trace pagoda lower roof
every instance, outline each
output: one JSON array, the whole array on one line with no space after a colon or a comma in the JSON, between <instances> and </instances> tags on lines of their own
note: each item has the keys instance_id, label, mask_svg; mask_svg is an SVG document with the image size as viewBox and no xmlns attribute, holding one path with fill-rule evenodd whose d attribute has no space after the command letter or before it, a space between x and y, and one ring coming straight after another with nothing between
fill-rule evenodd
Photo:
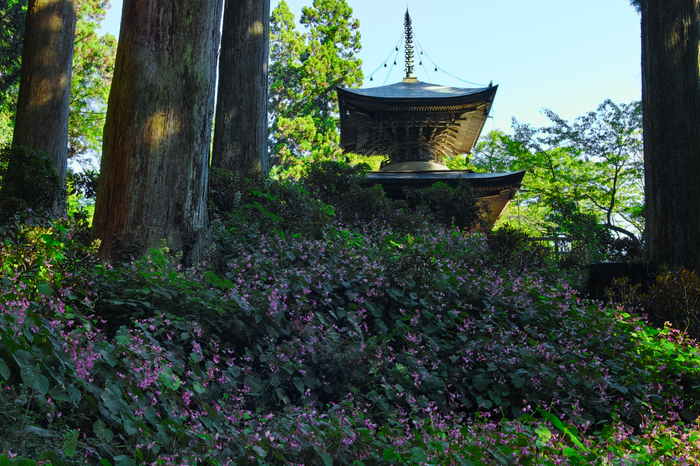
<instances>
[{"instance_id":1,"label":"pagoda lower roof","mask_svg":"<svg viewBox=\"0 0 700 466\"><path fill-rule=\"evenodd\" d=\"M369 185L380 184L390 190L395 187L411 186L420 188L427 187L439 181L449 184L453 184L463 179L469 183L477 194L488 194L508 190L520 188L525 172L524 170L515 172L497 173L476 173L466 170L448 170L442 171L432 170L425 171L397 172L384 171L367 173L365 177L365 183Z\"/></svg>"},{"instance_id":2,"label":"pagoda lower roof","mask_svg":"<svg viewBox=\"0 0 700 466\"><path fill-rule=\"evenodd\" d=\"M452 187L456 187L460 180L466 180L474 191L478 198L477 204L485 206L488 212L482 220L482 229L490 230L498 219L521 186L525 171L501 173L475 173L464 170L450 170L446 171L431 170L427 171L401 172L368 172L363 183L367 186L381 185L388 197L395 199L405 199L404 188L427 188L438 182L442 182Z\"/></svg>"}]
</instances>

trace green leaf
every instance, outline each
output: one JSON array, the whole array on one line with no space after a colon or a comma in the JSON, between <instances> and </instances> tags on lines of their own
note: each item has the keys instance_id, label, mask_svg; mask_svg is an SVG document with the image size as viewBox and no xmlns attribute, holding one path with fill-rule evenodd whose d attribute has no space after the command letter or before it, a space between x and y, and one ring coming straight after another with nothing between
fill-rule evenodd
<instances>
[{"instance_id":1,"label":"green leaf","mask_svg":"<svg viewBox=\"0 0 700 466\"><path fill-rule=\"evenodd\" d=\"M304 393L305 391L305 387L304 383L302 379L298 377L293 378L293 382L295 386L299 391L299 392Z\"/></svg>"},{"instance_id":2,"label":"green leaf","mask_svg":"<svg viewBox=\"0 0 700 466\"><path fill-rule=\"evenodd\" d=\"M114 456L115 466L135 466L135 461L125 455Z\"/></svg>"},{"instance_id":3,"label":"green leaf","mask_svg":"<svg viewBox=\"0 0 700 466\"><path fill-rule=\"evenodd\" d=\"M325 466L333 466L333 459L331 456L324 452L321 452L320 455L323 460Z\"/></svg>"},{"instance_id":4,"label":"green leaf","mask_svg":"<svg viewBox=\"0 0 700 466\"><path fill-rule=\"evenodd\" d=\"M5 361L1 358L0 359L0 375L4 380L8 380L11 375L11 372L8 366Z\"/></svg>"},{"instance_id":5,"label":"green leaf","mask_svg":"<svg viewBox=\"0 0 700 466\"><path fill-rule=\"evenodd\" d=\"M93 427L93 431L97 436L99 438L108 443L113 440L113 433L110 429L106 427L105 423L101 420L97 420Z\"/></svg>"},{"instance_id":6,"label":"green leaf","mask_svg":"<svg viewBox=\"0 0 700 466\"><path fill-rule=\"evenodd\" d=\"M168 388L172 390L178 390L179 386L180 386L181 382L177 376L173 374L170 370L161 373L159 377L160 381Z\"/></svg>"},{"instance_id":7,"label":"green leaf","mask_svg":"<svg viewBox=\"0 0 700 466\"><path fill-rule=\"evenodd\" d=\"M52 295L53 294L53 290L48 284L44 283L37 285L37 289L40 294L47 297Z\"/></svg>"},{"instance_id":8,"label":"green leaf","mask_svg":"<svg viewBox=\"0 0 700 466\"><path fill-rule=\"evenodd\" d=\"M196 382L193 384L193 388L196 393L201 395L202 394L206 392L206 390L200 383Z\"/></svg>"},{"instance_id":9,"label":"green leaf","mask_svg":"<svg viewBox=\"0 0 700 466\"><path fill-rule=\"evenodd\" d=\"M312 389L314 389L320 386L321 384L320 380L318 378L314 377L308 377L308 376L303 378L303 380L306 386Z\"/></svg>"},{"instance_id":10,"label":"green leaf","mask_svg":"<svg viewBox=\"0 0 700 466\"><path fill-rule=\"evenodd\" d=\"M245 384L250 388L250 394L257 394L261 392L263 387L258 378L251 374L247 374L244 379Z\"/></svg>"},{"instance_id":11,"label":"green leaf","mask_svg":"<svg viewBox=\"0 0 700 466\"><path fill-rule=\"evenodd\" d=\"M49 388L49 381L47 377L39 374L34 380L32 387L38 391L42 396L46 396L48 392Z\"/></svg>"},{"instance_id":12,"label":"green leaf","mask_svg":"<svg viewBox=\"0 0 700 466\"><path fill-rule=\"evenodd\" d=\"M267 451L266 451L262 448L258 446L254 446L253 449L260 457L261 458L265 458L267 455Z\"/></svg>"},{"instance_id":13,"label":"green leaf","mask_svg":"<svg viewBox=\"0 0 700 466\"><path fill-rule=\"evenodd\" d=\"M63 437L62 447L64 454L70 458L72 458L75 452L77 446L79 433L77 429L73 429Z\"/></svg>"},{"instance_id":14,"label":"green leaf","mask_svg":"<svg viewBox=\"0 0 700 466\"><path fill-rule=\"evenodd\" d=\"M28 351L22 350L18 350L14 352L13 357L21 369L26 366L32 366L36 364L36 359Z\"/></svg>"}]
</instances>

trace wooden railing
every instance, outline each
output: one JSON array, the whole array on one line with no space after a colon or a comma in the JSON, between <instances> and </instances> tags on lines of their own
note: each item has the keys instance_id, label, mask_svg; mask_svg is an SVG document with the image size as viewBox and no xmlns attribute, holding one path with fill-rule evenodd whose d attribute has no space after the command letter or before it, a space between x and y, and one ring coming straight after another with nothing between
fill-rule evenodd
<instances>
[{"instance_id":1,"label":"wooden railing","mask_svg":"<svg viewBox=\"0 0 700 466\"><path fill-rule=\"evenodd\" d=\"M591 257L591 252L589 247L584 243L572 240L570 237L558 236L550 237L532 237L528 239L535 246L549 252L550 257L558 262L566 260L572 260L578 263L588 263Z\"/></svg>"}]
</instances>

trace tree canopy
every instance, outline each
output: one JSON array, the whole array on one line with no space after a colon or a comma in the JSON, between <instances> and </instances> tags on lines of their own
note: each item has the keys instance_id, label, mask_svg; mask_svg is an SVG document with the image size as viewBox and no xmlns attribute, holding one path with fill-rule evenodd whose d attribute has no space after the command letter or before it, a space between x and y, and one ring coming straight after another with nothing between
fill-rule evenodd
<instances>
[{"instance_id":1,"label":"tree canopy","mask_svg":"<svg viewBox=\"0 0 700 466\"><path fill-rule=\"evenodd\" d=\"M116 57L117 41L112 34L99 35L98 31L110 5L110 0L81 0L78 4L78 18L77 22L71 88L69 132L69 157L85 155L89 151L100 151L108 99Z\"/></svg>"},{"instance_id":2,"label":"tree canopy","mask_svg":"<svg viewBox=\"0 0 700 466\"><path fill-rule=\"evenodd\" d=\"M543 110L553 125L539 128L514 120L514 135L510 136L501 131L493 131L483 136L475 148L468 165L462 157L456 157L447 164L452 168L469 168L482 172L527 171L525 179L516 199L507 210L501 220L501 224L511 223L536 236L552 234L569 235L585 227L602 228L616 236L622 235L637 243L644 229L644 202L641 103L616 104L607 99L594 110L569 122L550 109Z\"/></svg>"},{"instance_id":3,"label":"tree canopy","mask_svg":"<svg viewBox=\"0 0 700 466\"><path fill-rule=\"evenodd\" d=\"M23 42L25 24L27 0L0 0L0 50L0 108L5 100L7 91L18 82L21 65L22 42Z\"/></svg>"},{"instance_id":4,"label":"tree canopy","mask_svg":"<svg viewBox=\"0 0 700 466\"><path fill-rule=\"evenodd\" d=\"M117 44L116 38L110 34L99 35L98 30L110 6L110 0L77 0L78 11L74 47L70 103L68 157L79 157L100 150L108 96L112 78ZM0 144L10 142L13 131L21 62L21 53L24 34L27 0L0 0L0 23L4 26L0 30Z\"/></svg>"},{"instance_id":5,"label":"tree canopy","mask_svg":"<svg viewBox=\"0 0 700 466\"><path fill-rule=\"evenodd\" d=\"M270 39L270 99L269 108L271 127L271 155L277 158L277 163L287 163L297 157L313 155L339 156L338 107L335 86L359 87L362 82L361 62L356 55L361 50L359 24L346 0L314 0L313 6L303 8L300 22L308 30L305 34L296 29L295 19L286 2L282 0L271 14Z\"/></svg>"}]
</instances>

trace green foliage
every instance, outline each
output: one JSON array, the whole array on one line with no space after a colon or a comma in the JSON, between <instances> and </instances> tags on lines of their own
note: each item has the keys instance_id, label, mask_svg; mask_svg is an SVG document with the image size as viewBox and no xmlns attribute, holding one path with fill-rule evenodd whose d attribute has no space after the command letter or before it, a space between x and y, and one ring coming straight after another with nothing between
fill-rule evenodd
<instances>
[{"instance_id":1,"label":"green foliage","mask_svg":"<svg viewBox=\"0 0 700 466\"><path fill-rule=\"evenodd\" d=\"M428 222L452 222L452 217L446 217L444 208L442 217L426 216L424 212L417 212L415 205L412 209L406 202L393 200L386 197L384 191L378 186L371 188L362 185L363 175L370 169L368 164L349 165L345 163L326 160L321 162L308 164L300 182L311 195L318 198L332 206L338 219L346 226L379 222L384 225L408 232L422 231ZM426 199L435 200L434 190L425 195ZM423 191L415 191L415 197L423 196Z\"/></svg>"},{"instance_id":2,"label":"green foliage","mask_svg":"<svg viewBox=\"0 0 700 466\"><path fill-rule=\"evenodd\" d=\"M495 262L501 266L511 268L515 270L522 270L528 267L543 265L548 257L549 253L545 248L539 247L531 241L529 236L525 233L505 223L501 228L487 232L486 238L490 251L495 257Z\"/></svg>"},{"instance_id":3,"label":"green foliage","mask_svg":"<svg viewBox=\"0 0 700 466\"><path fill-rule=\"evenodd\" d=\"M48 450L53 464L86 461L90 464L441 464L583 464L599 460L622 464L635 460L646 464L697 463L699 425L682 423L696 418L700 404L700 379L698 346L667 329L657 330L624 313L578 297L569 284L571 272L528 261L519 232L497 233L496 240L423 221L408 228L381 219L337 221L338 214L297 184L272 182L262 178L238 179L223 171L213 176L214 225L224 265L215 273L201 264L185 270L165 247L115 267L98 262L69 223L41 226L16 223L0 230L0 389L0 449L20 456L0 461L32 461ZM311 177L320 194L354 189L350 167L328 164Z\"/></svg>"},{"instance_id":4,"label":"green foliage","mask_svg":"<svg viewBox=\"0 0 700 466\"><path fill-rule=\"evenodd\" d=\"M101 36L97 32L110 6L110 0L78 0L78 11L71 80L71 91L69 125L69 157L79 157L100 150L103 126L105 121L107 101L111 82L116 54L116 38L108 34ZM27 0L0 0L0 24L4 25L0 33L0 95L0 144L7 144L11 143L19 80L19 74L27 4Z\"/></svg>"},{"instance_id":5,"label":"green foliage","mask_svg":"<svg viewBox=\"0 0 700 466\"><path fill-rule=\"evenodd\" d=\"M72 172L68 172L68 182L71 186L70 194L79 194L88 199L93 199L96 197L98 180L99 180L99 173L91 170L86 170L78 173Z\"/></svg>"},{"instance_id":6,"label":"green foliage","mask_svg":"<svg viewBox=\"0 0 700 466\"><path fill-rule=\"evenodd\" d=\"M215 213L228 233L221 240L226 243L230 237L245 238L259 231L275 231L283 234L318 237L323 229L327 227L331 217L334 213L333 208L308 195L302 186L292 181L275 182L258 173L251 174L246 177L239 177L225 170L213 169L211 175L210 197L215 208Z\"/></svg>"},{"instance_id":7,"label":"green foliage","mask_svg":"<svg viewBox=\"0 0 700 466\"><path fill-rule=\"evenodd\" d=\"M0 150L0 211L5 219L11 216L31 210L40 213L50 210L58 196L64 195L61 181L51 161L44 154L24 148L6 146Z\"/></svg>"},{"instance_id":8,"label":"green foliage","mask_svg":"<svg viewBox=\"0 0 700 466\"><path fill-rule=\"evenodd\" d=\"M570 124L548 108L543 111L554 124L550 127L534 128L527 124L521 124L514 120L515 145L510 142L503 143L504 153L516 160L509 163L512 169L526 169L528 173L521 194L521 209L528 210L534 203L535 227L542 232L554 226L546 218L550 211L547 206L555 200L565 203L575 203L579 211L588 213L609 230L636 240L643 230L643 170L642 144L641 131L642 126L641 103L637 102L617 105L607 99L594 111L577 118Z\"/></svg>"},{"instance_id":9,"label":"green foliage","mask_svg":"<svg viewBox=\"0 0 700 466\"><path fill-rule=\"evenodd\" d=\"M476 171L491 173L512 171L516 169L517 155L520 148L515 140L499 130L494 130L481 137L472 152L470 162Z\"/></svg>"},{"instance_id":10,"label":"green foliage","mask_svg":"<svg viewBox=\"0 0 700 466\"><path fill-rule=\"evenodd\" d=\"M14 126L14 111L16 104L19 82L21 63L22 42L24 34L27 1L23 0L0 0L0 23L2 27L0 31L0 147L10 143Z\"/></svg>"},{"instance_id":11,"label":"green foliage","mask_svg":"<svg viewBox=\"0 0 700 466\"><path fill-rule=\"evenodd\" d=\"M638 257L641 249L640 239L644 228L642 139L641 134L641 106L638 102L617 105L607 99L597 109L569 123L547 108L544 112L553 124L548 127L537 128L514 121L515 136L509 136L500 131L491 132L477 144L469 164L459 158L447 162L451 168L470 169L481 172L494 172L526 170L523 186L502 217L501 224L508 223L515 225L532 236L559 235L571 236L579 250L584 246L588 251L579 255L584 263L589 260L630 260Z\"/></svg>"},{"instance_id":12,"label":"green foliage","mask_svg":"<svg viewBox=\"0 0 700 466\"><path fill-rule=\"evenodd\" d=\"M479 227L482 221L488 214L488 206L477 202L478 198L467 181L462 179L454 189L441 181L425 189L404 189L408 204L414 209L427 217L431 217L447 226L454 225L466 231L471 231Z\"/></svg>"},{"instance_id":13,"label":"green foliage","mask_svg":"<svg viewBox=\"0 0 700 466\"><path fill-rule=\"evenodd\" d=\"M8 91L18 83L21 64L22 41L24 34L26 11L26 0L0 0L0 23L3 26L0 31L0 108L4 104Z\"/></svg>"},{"instance_id":14,"label":"green foliage","mask_svg":"<svg viewBox=\"0 0 700 466\"><path fill-rule=\"evenodd\" d=\"M0 107L0 146L5 146L11 144L14 127L14 110L16 106L17 95L18 87L16 86L6 93L6 97Z\"/></svg>"},{"instance_id":15,"label":"green foliage","mask_svg":"<svg viewBox=\"0 0 700 466\"><path fill-rule=\"evenodd\" d=\"M69 217L73 218L78 226L78 232L81 237L81 241L86 245L90 245L91 235L90 230L94 213L96 192L99 173L91 170L87 170L78 173L72 172L68 172L67 181L67 190L68 194L67 203L67 212Z\"/></svg>"},{"instance_id":16,"label":"green foliage","mask_svg":"<svg viewBox=\"0 0 700 466\"><path fill-rule=\"evenodd\" d=\"M98 31L110 5L110 0L79 0L78 5L78 12L71 84L71 97L69 123L69 157L83 156L90 151L100 151L107 104L116 55L117 39L110 34L99 36Z\"/></svg>"},{"instance_id":17,"label":"green foliage","mask_svg":"<svg viewBox=\"0 0 700 466\"><path fill-rule=\"evenodd\" d=\"M355 57L360 50L359 21L352 17L352 10L345 0L314 0L313 5L302 10L301 22L309 31L305 34L297 31L294 18L285 1L281 1L271 14L270 39L270 100L268 108L272 119L271 142L271 152L279 164L293 164L295 159L304 156L339 156L338 107L335 86L360 86L362 81L361 61Z\"/></svg>"}]
</instances>

